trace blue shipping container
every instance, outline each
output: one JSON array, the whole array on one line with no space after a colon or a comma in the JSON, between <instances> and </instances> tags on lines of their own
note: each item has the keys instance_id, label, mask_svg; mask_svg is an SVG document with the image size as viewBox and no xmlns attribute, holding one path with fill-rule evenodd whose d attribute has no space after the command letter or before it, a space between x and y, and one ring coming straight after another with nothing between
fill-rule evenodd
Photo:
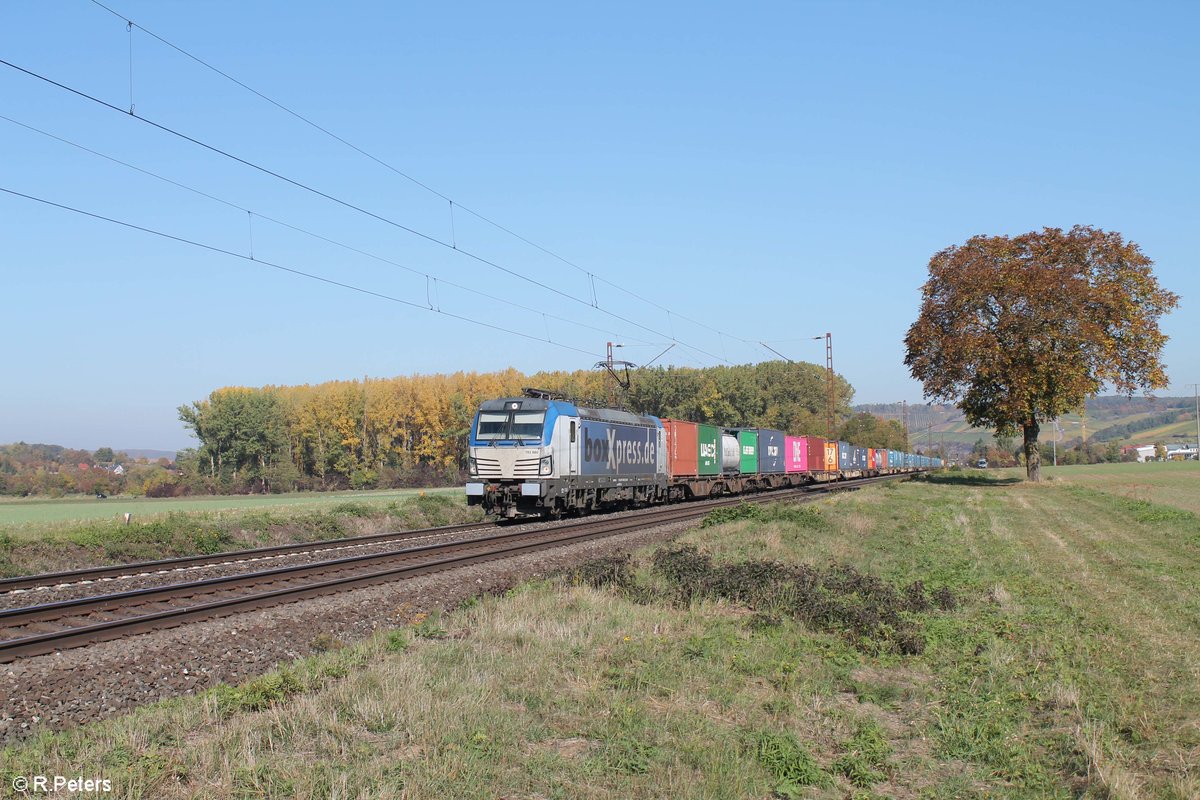
<instances>
[{"instance_id":1,"label":"blue shipping container","mask_svg":"<svg viewBox=\"0 0 1200 800\"><path fill-rule=\"evenodd\" d=\"M758 445L759 473L782 473L786 471L785 450L785 434L780 431L765 429L758 429Z\"/></svg>"},{"instance_id":2,"label":"blue shipping container","mask_svg":"<svg viewBox=\"0 0 1200 800\"><path fill-rule=\"evenodd\" d=\"M838 467L839 471L849 471L854 469L853 462L854 464L853 447L846 442L837 441L838 455Z\"/></svg>"}]
</instances>

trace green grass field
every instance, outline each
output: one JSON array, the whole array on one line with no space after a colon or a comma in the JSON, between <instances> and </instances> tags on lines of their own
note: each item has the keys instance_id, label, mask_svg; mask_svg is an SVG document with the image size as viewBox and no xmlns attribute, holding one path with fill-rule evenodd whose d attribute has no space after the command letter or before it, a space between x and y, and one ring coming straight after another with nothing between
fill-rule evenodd
<instances>
[{"instance_id":1,"label":"green grass field","mask_svg":"<svg viewBox=\"0 0 1200 800\"><path fill-rule=\"evenodd\" d=\"M475 521L482 517L478 507L468 507L459 489L366 492L143 501L143 505L116 505L111 507L153 509L153 513L135 512L130 524L117 517L27 522L0 526L0 576L54 572L98 565L134 562L375 533ZM44 507L55 512L74 505L76 501L64 501ZM42 504L30 504L31 509L43 508Z\"/></svg>"},{"instance_id":2,"label":"green grass field","mask_svg":"<svg viewBox=\"0 0 1200 800\"><path fill-rule=\"evenodd\" d=\"M1053 467L1043 466L1043 474L1047 479L1072 483L1133 500L1167 505L1187 510L1200 515L1200 461L1162 462L1080 465ZM1008 477L1024 477L1023 468L998 471Z\"/></svg>"},{"instance_id":3,"label":"green grass field","mask_svg":"<svg viewBox=\"0 0 1200 800\"><path fill-rule=\"evenodd\" d=\"M314 656L247 684L152 706L128 716L12 746L0 758L4 782L19 774L82 774L113 778L116 797L697 798L1163 798L1200 798L1200 522L1178 501L1197 472L1123 467L1065 469L1038 486L1002 474L963 472L836 496L814 506L728 513L682 538L699 550L639 553L632 562L597 564L573 577L533 583L346 648ZM1177 501L1170 505L1134 496L1143 491Z\"/></svg>"},{"instance_id":4,"label":"green grass field","mask_svg":"<svg viewBox=\"0 0 1200 800\"><path fill-rule=\"evenodd\" d=\"M171 498L113 497L101 500L90 497L48 499L0 498L0 533L18 533L23 529L35 529L39 524L94 520L119 519L128 511L138 518L156 518L174 512L212 512L249 509L266 510L299 507L322 508L351 500L384 503L416 495L423 491L427 493L462 492L461 486L446 489L410 490L353 491L318 493L312 492L270 495L244 495Z\"/></svg>"}]
</instances>

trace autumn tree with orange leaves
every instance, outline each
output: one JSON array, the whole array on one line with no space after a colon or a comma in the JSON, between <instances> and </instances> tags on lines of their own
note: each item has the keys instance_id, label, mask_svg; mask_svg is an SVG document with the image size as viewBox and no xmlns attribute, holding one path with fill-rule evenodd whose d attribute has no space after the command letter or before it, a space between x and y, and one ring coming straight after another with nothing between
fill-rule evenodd
<instances>
[{"instance_id":1,"label":"autumn tree with orange leaves","mask_svg":"<svg viewBox=\"0 0 1200 800\"><path fill-rule=\"evenodd\" d=\"M1010 435L1022 429L1028 480L1040 481L1039 424L1079 408L1107 384L1122 394L1164 387L1169 383L1160 356L1167 337L1159 331L1159 318L1177 306L1179 296L1160 287L1152 272L1152 261L1118 233L1078 225L1067 232L1052 227L1018 236L977 236L932 256L920 314L906 335L906 364L915 378L923 382L925 396L958 403L970 423Z\"/></svg>"}]
</instances>

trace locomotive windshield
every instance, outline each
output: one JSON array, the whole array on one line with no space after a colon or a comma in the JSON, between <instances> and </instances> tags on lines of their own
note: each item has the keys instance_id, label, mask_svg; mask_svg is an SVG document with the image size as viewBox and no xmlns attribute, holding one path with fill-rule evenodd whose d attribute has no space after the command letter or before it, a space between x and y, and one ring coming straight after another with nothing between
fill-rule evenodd
<instances>
[{"instance_id":1,"label":"locomotive windshield","mask_svg":"<svg viewBox=\"0 0 1200 800\"><path fill-rule=\"evenodd\" d=\"M507 411L480 411L476 434L476 439L480 441L533 440L542 440L545 411L537 411L506 410Z\"/></svg>"}]
</instances>

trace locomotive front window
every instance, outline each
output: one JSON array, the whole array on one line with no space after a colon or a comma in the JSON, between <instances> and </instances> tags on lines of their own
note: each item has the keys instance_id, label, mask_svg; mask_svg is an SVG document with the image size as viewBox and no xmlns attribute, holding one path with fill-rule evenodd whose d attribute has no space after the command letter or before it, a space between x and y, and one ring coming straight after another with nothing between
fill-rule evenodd
<instances>
[{"instance_id":1,"label":"locomotive front window","mask_svg":"<svg viewBox=\"0 0 1200 800\"><path fill-rule=\"evenodd\" d=\"M545 411L484 411L480 412L475 438L480 441L526 440L528 439L542 440Z\"/></svg>"},{"instance_id":2,"label":"locomotive front window","mask_svg":"<svg viewBox=\"0 0 1200 800\"><path fill-rule=\"evenodd\" d=\"M515 411L513 417L510 438L517 439L541 439L545 414L541 411Z\"/></svg>"},{"instance_id":3,"label":"locomotive front window","mask_svg":"<svg viewBox=\"0 0 1200 800\"><path fill-rule=\"evenodd\" d=\"M507 429L510 416L509 412L489 412L485 411L480 413L479 421L476 436L477 440L498 440L506 438L505 434Z\"/></svg>"}]
</instances>

